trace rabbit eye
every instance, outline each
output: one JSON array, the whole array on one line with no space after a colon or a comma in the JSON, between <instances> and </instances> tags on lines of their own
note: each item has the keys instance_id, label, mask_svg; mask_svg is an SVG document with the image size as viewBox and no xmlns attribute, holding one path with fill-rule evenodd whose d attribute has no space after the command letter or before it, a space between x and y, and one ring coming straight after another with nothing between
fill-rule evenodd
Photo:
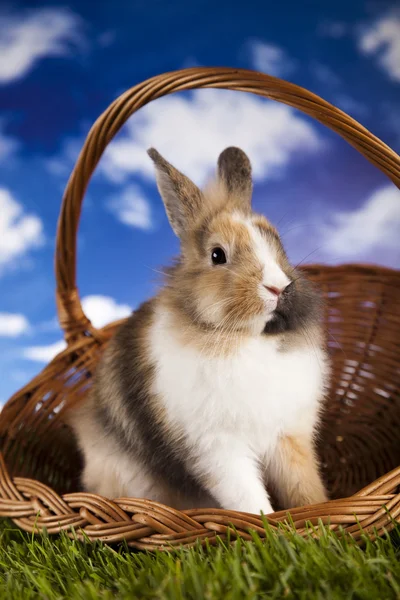
<instances>
[{"instance_id":1,"label":"rabbit eye","mask_svg":"<svg viewBox=\"0 0 400 600\"><path fill-rule=\"evenodd\" d=\"M214 265L218 265L225 264L227 261L225 253L223 249L219 247L215 247L212 251L211 255L212 261Z\"/></svg>"}]
</instances>

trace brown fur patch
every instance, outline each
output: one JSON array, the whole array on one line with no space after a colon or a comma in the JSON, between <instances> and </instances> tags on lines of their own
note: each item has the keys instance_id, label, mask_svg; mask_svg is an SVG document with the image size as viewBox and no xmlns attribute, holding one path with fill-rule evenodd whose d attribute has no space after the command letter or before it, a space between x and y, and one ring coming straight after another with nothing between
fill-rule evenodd
<instances>
[{"instance_id":1,"label":"brown fur patch","mask_svg":"<svg viewBox=\"0 0 400 600\"><path fill-rule=\"evenodd\" d=\"M314 447L311 438L305 436L287 435L279 440L276 452L271 462L269 476L279 499L281 505L285 508L291 508L311 504L321 503L327 501L327 495L320 475Z\"/></svg>"},{"instance_id":2,"label":"brown fur patch","mask_svg":"<svg viewBox=\"0 0 400 600\"><path fill-rule=\"evenodd\" d=\"M279 235L276 229L263 215L255 214L252 218L252 222L269 241L271 234L279 240Z\"/></svg>"}]
</instances>

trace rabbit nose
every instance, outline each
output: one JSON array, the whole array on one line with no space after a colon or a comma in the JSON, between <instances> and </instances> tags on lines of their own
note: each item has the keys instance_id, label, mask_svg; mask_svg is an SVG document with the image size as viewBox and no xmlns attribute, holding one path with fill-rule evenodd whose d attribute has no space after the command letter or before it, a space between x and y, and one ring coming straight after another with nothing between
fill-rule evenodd
<instances>
[{"instance_id":1,"label":"rabbit nose","mask_svg":"<svg viewBox=\"0 0 400 600\"><path fill-rule=\"evenodd\" d=\"M264 285L265 289L266 289L271 293L279 297L284 290L286 288L278 288L274 286L270 286Z\"/></svg>"}]
</instances>

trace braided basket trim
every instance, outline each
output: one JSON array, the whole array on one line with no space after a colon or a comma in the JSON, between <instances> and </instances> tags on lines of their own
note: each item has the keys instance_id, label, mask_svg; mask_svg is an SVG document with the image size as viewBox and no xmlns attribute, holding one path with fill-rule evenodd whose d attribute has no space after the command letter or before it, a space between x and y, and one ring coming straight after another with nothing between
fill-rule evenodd
<instances>
[{"instance_id":1,"label":"braided basket trim","mask_svg":"<svg viewBox=\"0 0 400 600\"><path fill-rule=\"evenodd\" d=\"M0 512L2 516L11 517L18 526L29 532L40 533L45 530L51 535L65 530L69 536L81 539L100 540L109 544L125 540L129 546L145 550L169 550L173 547L189 547L198 543L202 545L216 543L217 537L223 540L240 537L246 540L252 540L251 531L256 532L262 539L266 534L263 517L241 512L218 509L195 509L179 511L150 500L126 498L111 500L91 493L75 493L59 495L47 486L31 479L16 477L13 482L8 475L3 459L0 454ZM295 528L299 535L307 536L311 533L308 525L313 525L316 536L320 524L327 525L332 530L340 529L361 543L365 534L373 538L393 528L400 513L400 494L395 492L400 484L400 469L399 467L350 498L330 501L326 503L277 512L264 518L273 529L278 529L280 524L288 523Z\"/></svg>"}]
</instances>

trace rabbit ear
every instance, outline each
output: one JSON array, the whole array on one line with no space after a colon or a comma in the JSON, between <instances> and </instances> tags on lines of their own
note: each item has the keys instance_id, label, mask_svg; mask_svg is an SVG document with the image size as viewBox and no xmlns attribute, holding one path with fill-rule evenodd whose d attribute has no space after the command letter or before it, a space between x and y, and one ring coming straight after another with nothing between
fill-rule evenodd
<instances>
[{"instance_id":1,"label":"rabbit ear","mask_svg":"<svg viewBox=\"0 0 400 600\"><path fill-rule=\"evenodd\" d=\"M158 189L165 205L166 210L172 229L179 238L185 230L191 227L195 220L199 218L199 213L202 202L202 196L201 192L191 180L176 169L169 163L153 148L146 151L154 163L156 168L156 176Z\"/></svg>"},{"instance_id":2,"label":"rabbit ear","mask_svg":"<svg viewBox=\"0 0 400 600\"><path fill-rule=\"evenodd\" d=\"M220 155L218 161L218 175L227 190L229 195L235 199L242 207L249 210L251 206L252 188L252 170L250 161L244 151L236 147L227 147Z\"/></svg>"}]
</instances>

